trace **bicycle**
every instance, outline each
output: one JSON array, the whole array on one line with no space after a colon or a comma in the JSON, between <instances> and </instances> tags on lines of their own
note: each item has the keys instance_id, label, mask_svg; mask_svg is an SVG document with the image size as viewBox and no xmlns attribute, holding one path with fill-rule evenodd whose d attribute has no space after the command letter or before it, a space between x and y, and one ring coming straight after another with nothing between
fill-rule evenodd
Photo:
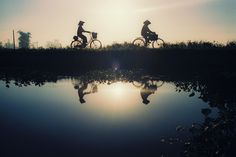
<instances>
[{"instance_id":1,"label":"bicycle","mask_svg":"<svg viewBox=\"0 0 236 157\"><path fill-rule=\"evenodd\" d=\"M102 45L101 40L100 42L97 38L97 33L93 32L89 33L90 35L90 39L86 46L84 47L83 45L83 43L82 39L77 36L74 36L73 38L74 40L72 41L70 46L72 47L70 48L76 49L80 49L85 48L87 46L89 45L90 48L95 49L101 49L102 47Z\"/></svg>"},{"instance_id":2,"label":"bicycle","mask_svg":"<svg viewBox=\"0 0 236 157\"><path fill-rule=\"evenodd\" d=\"M133 42L133 45L140 47L148 47L151 43L153 49L154 48L160 48L164 47L165 43L163 39L159 38L157 34L155 34L157 33L153 34L149 40L152 41L147 43L146 42L145 38L141 37L136 38Z\"/></svg>"}]
</instances>

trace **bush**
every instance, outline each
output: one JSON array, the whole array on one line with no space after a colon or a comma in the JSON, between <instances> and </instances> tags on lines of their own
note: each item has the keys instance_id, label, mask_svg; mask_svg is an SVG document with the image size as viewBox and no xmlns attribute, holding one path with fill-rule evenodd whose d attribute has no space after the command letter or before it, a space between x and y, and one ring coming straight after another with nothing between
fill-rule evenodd
<instances>
[{"instance_id":1,"label":"bush","mask_svg":"<svg viewBox=\"0 0 236 157\"><path fill-rule=\"evenodd\" d=\"M134 44L126 42L122 43L114 43L111 45L106 46L105 50L123 50L134 49L141 48L139 47L134 45Z\"/></svg>"},{"instance_id":2,"label":"bush","mask_svg":"<svg viewBox=\"0 0 236 157\"><path fill-rule=\"evenodd\" d=\"M227 48L236 48L236 41L231 41L230 43L229 41L226 45Z\"/></svg>"}]
</instances>

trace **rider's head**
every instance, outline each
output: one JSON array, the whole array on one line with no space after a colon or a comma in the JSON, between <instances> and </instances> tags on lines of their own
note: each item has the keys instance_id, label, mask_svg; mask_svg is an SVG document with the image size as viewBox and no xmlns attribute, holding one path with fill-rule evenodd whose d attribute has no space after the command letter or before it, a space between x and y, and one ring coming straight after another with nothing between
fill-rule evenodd
<instances>
[{"instance_id":1,"label":"rider's head","mask_svg":"<svg viewBox=\"0 0 236 157\"><path fill-rule=\"evenodd\" d=\"M143 99L143 104L147 104L146 105L150 103L150 101L146 99Z\"/></svg>"},{"instance_id":2,"label":"rider's head","mask_svg":"<svg viewBox=\"0 0 236 157\"><path fill-rule=\"evenodd\" d=\"M146 20L145 22L144 20L144 25L148 25L152 23L148 20Z\"/></svg>"},{"instance_id":3,"label":"rider's head","mask_svg":"<svg viewBox=\"0 0 236 157\"><path fill-rule=\"evenodd\" d=\"M81 26L86 22L82 21L79 21L79 24L77 24Z\"/></svg>"},{"instance_id":4,"label":"rider's head","mask_svg":"<svg viewBox=\"0 0 236 157\"><path fill-rule=\"evenodd\" d=\"M85 103L86 101L82 98L79 99L79 100L81 104Z\"/></svg>"}]
</instances>

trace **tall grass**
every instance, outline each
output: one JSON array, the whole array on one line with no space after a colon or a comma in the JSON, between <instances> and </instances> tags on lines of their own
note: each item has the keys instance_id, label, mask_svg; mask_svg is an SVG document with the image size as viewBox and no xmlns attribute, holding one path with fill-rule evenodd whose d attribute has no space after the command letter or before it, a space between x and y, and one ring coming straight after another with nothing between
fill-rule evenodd
<instances>
[{"instance_id":1,"label":"tall grass","mask_svg":"<svg viewBox=\"0 0 236 157\"><path fill-rule=\"evenodd\" d=\"M179 42L175 43L165 42L165 44L160 48L158 49L225 49L223 48L232 49L236 49L236 41L229 41L225 44L214 41L215 42L203 41L189 41L187 42ZM119 50L117 51L130 50L141 50L148 49L144 47L140 47L133 45L134 44L127 42L123 42L125 43L114 43L105 47L102 47L104 48L98 50L94 50L87 48L79 51L85 51L95 52L106 51ZM61 50L78 51L76 50L71 50L71 48L67 46L68 47L62 48L45 48L41 47L37 48L33 48L30 50ZM2 45L0 45L0 50L7 49Z\"/></svg>"},{"instance_id":2,"label":"tall grass","mask_svg":"<svg viewBox=\"0 0 236 157\"><path fill-rule=\"evenodd\" d=\"M230 41L225 44L214 41L215 42L203 41L189 41L187 42L179 42L175 43L165 42L165 44L159 49L215 49L222 48L231 48L235 49L236 47L236 41ZM146 48L142 47L141 48L134 45L131 43L126 42L122 43L115 43L111 45L106 46L104 49L105 50L124 50L140 49L144 49Z\"/></svg>"},{"instance_id":3,"label":"tall grass","mask_svg":"<svg viewBox=\"0 0 236 157\"><path fill-rule=\"evenodd\" d=\"M164 47L162 48L171 49L208 49L225 48L234 48L235 50L236 46L236 41L230 41L225 44L220 43L215 41L214 42L202 41L190 41L186 42L170 43L165 43Z\"/></svg>"}]
</instances>

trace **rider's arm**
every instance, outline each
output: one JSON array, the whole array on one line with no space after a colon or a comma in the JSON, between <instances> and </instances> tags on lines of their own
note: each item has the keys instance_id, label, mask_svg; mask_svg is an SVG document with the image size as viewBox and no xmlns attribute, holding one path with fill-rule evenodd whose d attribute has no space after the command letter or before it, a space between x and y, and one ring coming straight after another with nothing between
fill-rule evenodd
<instances>
[{"instance_id":1,"label":"rider's arm","mask_svg":"<svg viewBox=\"0 0 236 157\"><path fill-rule=\"evenodd\" d=\"M90 31L87 31L83 29L83 32L88 33L90 33Z\"/></svg>"},{"instance_id":2,"label":"rider's arm","mask_svg":"<svg viewBox=\"0 0 236 157\"><path fill-rule=\"evenodd\" d=\"M81 26L81 31L87 33L92 33L89 31L84 30Z\"/></svg>"},{"instance_id":3,"label":"rider's arm","mask_svg":"<svg viewBox=\"0 0 236 157\"><path fill-rule=\"evenodd\" d=\"M156 32L152 32L147 26L147 32L150 33L154 33Z\"/></svg>"},{"instance_id":4,"label":"rider's arm","mask_svg":"<svg viewBox=\"0 0 236 157\"><path fill-rule=\"evenodd\" d=\"M92 33L90 31L86 31L84 30L85 33Z\"/></svg>"}]
</instances>

